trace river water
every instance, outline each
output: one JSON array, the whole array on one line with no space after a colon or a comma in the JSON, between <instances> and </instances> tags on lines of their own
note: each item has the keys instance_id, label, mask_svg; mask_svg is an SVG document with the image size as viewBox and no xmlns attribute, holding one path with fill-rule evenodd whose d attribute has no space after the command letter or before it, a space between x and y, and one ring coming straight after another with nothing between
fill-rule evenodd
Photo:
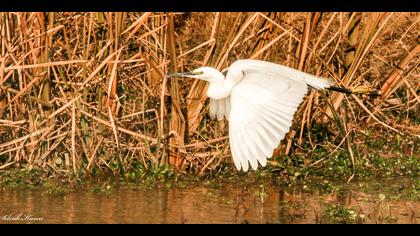
<instances>
[{"instance_id":1,"label":"river water","mask_svg":"<svg viewBox=\"0 0 420 236\"><path fill-rule=\"evenodd\" d=\"M381 181L372 183L358 182L335 184L326 182L316 187L310 187L303 185L296 187L286 187L276 184L230 181L207 184L205 182L194 181L184 183L180 186L171 187L134 184L115 184L99 188L85 188L62 194L52 194L44 189L32 188L0 188L0 224L19 223L264 223L420 223L420 201L415 188L411 182Z\"/></svg>"}]
</instances>

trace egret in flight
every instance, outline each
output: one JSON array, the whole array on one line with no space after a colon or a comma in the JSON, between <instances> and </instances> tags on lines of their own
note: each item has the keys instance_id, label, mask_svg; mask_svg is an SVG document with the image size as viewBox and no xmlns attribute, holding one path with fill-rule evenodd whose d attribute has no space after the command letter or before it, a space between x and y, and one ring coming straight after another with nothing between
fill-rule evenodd
<instances>
[{"instance_id":1,"label":"egret in flight","mask_svg":"<svg viewBox=\"0 0 420 236\"><path fill-rule=\"evenodd\" d=\"M239 170L248 171L250 165L255 171L259 164L264 167L267 163L267 158L271 158L274 150L289 131L292 124L294 114L307 92L309 87L316 90L327 89L348 93L352 92L344 88L333 86L333 81L315 76L292 68L269 62L257 60L245 59L236 61L223 73L211 67L201 67L190 72L167 75L171 77L188 77L203 80L210 83L207 94L210 99L209 114L211 119L221 120L225 117L229 123L229 139L232 156L235 166Z\"/></svg>"}]
</instances>

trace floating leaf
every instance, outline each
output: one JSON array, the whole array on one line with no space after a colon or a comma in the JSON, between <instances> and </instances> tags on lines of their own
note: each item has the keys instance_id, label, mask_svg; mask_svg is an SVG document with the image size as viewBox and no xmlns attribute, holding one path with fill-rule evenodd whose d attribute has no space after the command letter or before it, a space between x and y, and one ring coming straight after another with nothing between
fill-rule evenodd
<instances>
[{"instance_id":1,"label":"floating leaf","mask_svg":"<svg viewBox=\"0 0 420 236\"><path fill-rule=\"evenodd\" d=\"M381 193L379 194L378 195L378 196L381 202L382 201L384 200L386 196L382 193Z\"/></svg>"}]
</instances>

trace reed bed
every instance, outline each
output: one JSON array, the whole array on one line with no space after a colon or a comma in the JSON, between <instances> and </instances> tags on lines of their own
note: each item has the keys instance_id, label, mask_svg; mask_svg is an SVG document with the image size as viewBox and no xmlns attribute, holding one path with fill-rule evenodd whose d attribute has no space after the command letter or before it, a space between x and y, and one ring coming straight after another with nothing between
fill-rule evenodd
<instances>
[{"instance_id":1,"label":"reed bed","mask_svg":"<svg viewBox=\"0 0 420 236\"><path fill-rule=\"evenodd\" d=\"M333 92L310 92L299 108L292 130L276 151L276 156L310 152L320 146L333 151L344 149L353 161L364 156L355 146L363 145L365 139L373 135L392 140L397 136L413 147L408 155L418 155L420 135L419 114L420 13L264 13L260 12L234 13L121 13L117 12L75 13L30 13L10 12L0 14L1 49L0 68L0 171L13 168L40 168L53 174L79 176L110 171L116 175L130 173L134 170L153 171L169 166L176 171L202 174L219 172L227 166L232 167L228 142L227 122L209 121L207 114L208 104L205 93L208 85L202 81L187 79L165 79L164 74L183 71L206 65L222 69L237 59L252 58L271 61L321 76L332 78L337 84L351 88L358 93L349 96ZM366 96L365 91L374 91L380 96ZM316 163L308 157L309 165ZM276 165L275 157L270 163Z\"/></svg>"}]
</instances>

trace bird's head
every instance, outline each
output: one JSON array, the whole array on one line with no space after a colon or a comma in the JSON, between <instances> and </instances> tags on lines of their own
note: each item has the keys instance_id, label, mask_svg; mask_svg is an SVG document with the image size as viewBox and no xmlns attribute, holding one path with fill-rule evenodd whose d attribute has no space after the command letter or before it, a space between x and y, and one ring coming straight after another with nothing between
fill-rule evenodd
<instances>
[{"instance_id":1,"label":"bird's head","mask_svg":"<svg viewBox=\"0 0 420 236\"><path fill-rule=\"evenodd\" d=\"M211 83L220 81L220 80L224 81L224 76L221 72L214 68L210 67L201 67L189 72L180 73L176 73L168 75L167 77L186 77L198 79L206 81Z\"/></svg>"}]
</instances>

